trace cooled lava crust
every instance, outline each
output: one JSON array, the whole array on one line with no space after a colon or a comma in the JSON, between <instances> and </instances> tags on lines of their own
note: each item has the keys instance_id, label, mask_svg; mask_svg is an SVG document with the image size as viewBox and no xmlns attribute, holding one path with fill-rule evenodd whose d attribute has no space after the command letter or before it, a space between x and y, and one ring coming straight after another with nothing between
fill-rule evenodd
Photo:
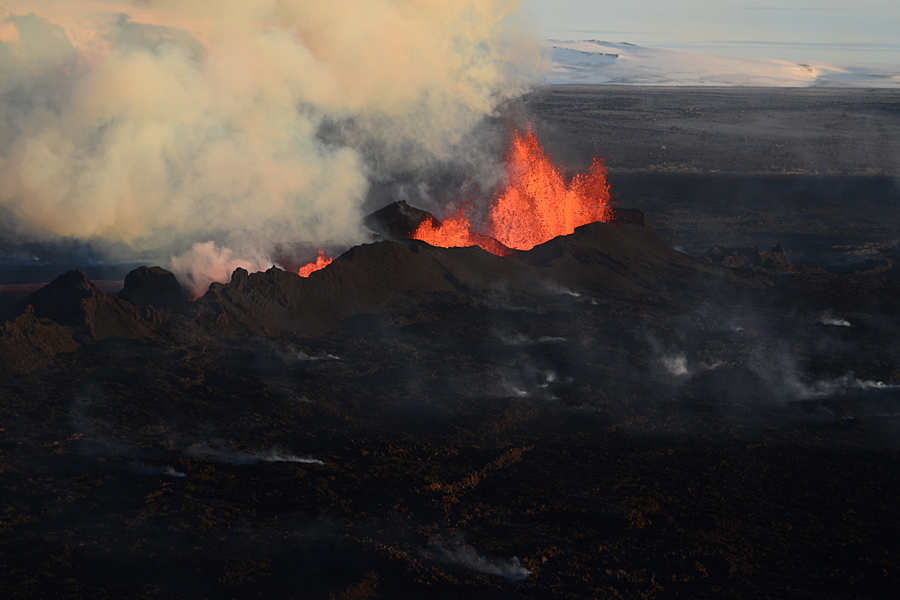
<instances>
[{"instance_id":1,"label":"cooled lava crust","mask_svg":"<svg viewBox=\"0 0 900 600\"><path fill-rule=\"evenodd\" d=\"M251 274L240 269L195 302L185 303L166 271L148 268L130 275L120 297L102 292L77 271L68 272L12 308L0 333L0 583L4 597L177 598L248 597L283 598L686 598L884 598L900 584L899 523L895 503L900 491L900 456L895 443L899 367L897 267L888 258L871 270L838 274L793 267L783 252L722 248L700 259L672 250L632 211L628 223L594 223L528 251L501 258L477 248L436 248L407 238L413 207L394 205L380 222L383 241L355 247L306 279L277 269Z\"/></svg>"}]
</instances>

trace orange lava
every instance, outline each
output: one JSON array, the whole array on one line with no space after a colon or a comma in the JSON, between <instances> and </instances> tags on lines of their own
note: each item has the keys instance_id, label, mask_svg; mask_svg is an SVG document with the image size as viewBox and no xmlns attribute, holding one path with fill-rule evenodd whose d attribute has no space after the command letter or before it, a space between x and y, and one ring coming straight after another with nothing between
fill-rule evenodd
<instances>
[{"instance_id":1,"label":"orange lava","mask_svg":"<svg viewBox=\"0 0 900 600\"><path fill-rule=\"evenodd\" d=\"M333 262L333 258L325 256L324 250L318 250L318 256L315 262L312 262L300 268L298 274L302 277L307 277L313 272L321 270Z\"/></svg>"},{"instance_id":2,"label":"orange lava","mask_svg":"<svg viewBox=\"0 0 900 600\"><path fill-rule=\"evenodd\" d=\"M432 218L422 222L413 235L413 239L424 241L434 246L447 247L465 247L478 245L475 234L473 234L470 220L463 211L458 209L454 215L446 217L443 221L438 221Z\"/></svg>"},{"instance_id":3,"label":"orange lava","mask_svg":"<svg viewBox=\"0 0 900 600\"><path fill-rule=\"evenodd\" d=\"M485 243L484 236L490 236L509 248L528 250L555 237L573 233L576 227L597 221L606 222L610 219L612 208L605 164L599 157L595 157L589 170L578 174L567 184L560 166L554 164L543 150L534 134L529 130L523 135L517 132L509 155L506 160L506 184L489 204L486 224L475 232L469 219L462 212L445 220L437 227L432 219L422 223L412 237L436 246L451 247L478 245L492 253L502 255L495 244Z\"/></svg>"}]
</instances>

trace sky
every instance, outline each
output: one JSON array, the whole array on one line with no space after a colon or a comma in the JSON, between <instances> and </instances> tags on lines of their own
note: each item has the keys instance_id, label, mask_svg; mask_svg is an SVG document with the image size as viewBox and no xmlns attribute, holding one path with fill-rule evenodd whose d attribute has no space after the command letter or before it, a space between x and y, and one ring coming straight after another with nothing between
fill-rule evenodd
<instances>
[{"instance_id":1,"label":"sky","mask_svg":"<svg viewBox=\"0 0 900 600\"><path fill-rule=\"evenodd\" d=\"M748 0L721 0L717 2L681 0L643 0L639 2L576 0L524 0L524 7L549 39L596 39L657 47L753 57L816 62L859 63L900 63L900 3L895 0L859 0L839 2L832 0L765 0L759 3Z\"/></svg>"}]
</instances>

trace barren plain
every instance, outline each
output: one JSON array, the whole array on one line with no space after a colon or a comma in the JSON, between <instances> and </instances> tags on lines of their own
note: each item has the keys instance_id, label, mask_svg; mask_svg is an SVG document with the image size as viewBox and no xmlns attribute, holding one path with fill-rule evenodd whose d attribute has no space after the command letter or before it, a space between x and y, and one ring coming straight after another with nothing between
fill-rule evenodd
<instances>
[{"instance_id":1,"label":"barren plain","mask_svg":"<svg viewBox=\"0 0 900 600\"><path fill-rule=\"evenodd\" d=\"M593 152L606 157L612 188L623 205L641 207L664 239L693 253L701 253L718 243L735 246L783 244L794 260L829 260L838 258L843 244L887 244L899 238L898 211L900 200L900 100L893 90L738 88L668 88L556 86L533 96L530 109L553 153L574 169L582 168Z\"/></svg>"}]
</instances>

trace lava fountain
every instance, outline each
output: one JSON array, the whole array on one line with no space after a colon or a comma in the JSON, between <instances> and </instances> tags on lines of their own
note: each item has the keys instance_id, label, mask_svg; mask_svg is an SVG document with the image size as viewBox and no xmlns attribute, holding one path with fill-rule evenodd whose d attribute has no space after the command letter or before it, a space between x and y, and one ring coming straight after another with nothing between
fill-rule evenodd
<instances>
[{"instance_id":1,"label":"lava fountain","mask_svg":"<svg viewBox=\"0 0 900 600\"><path fill-rule=\"evenodd\" d=\"M316 261L307 264L299 268L298 274L302 277L309 277L310 274L316 271L323 269L333 262L333 257L325 257L325 252L322 250L318 250L318 255Z\"/></svg>"},{"instance_id":2,"label":"lava fountain","mask_svg":"<svg viewBox=\"0 0 900 600\"><path fill-rule=\"evenodd\" d=\"M500 255L508 254L508 248L528 250L555 237L573 233L576 227L597 221L608 222L613 214L605 165L601 157L594 157L590 168L566 183L561 166L555 165L544 151L533 132L529 130L522 134L517 131L506 161L506 183L489 203L485 223L474 227L468 204L457 208L440 223L432 219L423 222L413 234L413 238L441 247L460 247L477 245L492 253Z\"/></svg>"}]
</instances>

